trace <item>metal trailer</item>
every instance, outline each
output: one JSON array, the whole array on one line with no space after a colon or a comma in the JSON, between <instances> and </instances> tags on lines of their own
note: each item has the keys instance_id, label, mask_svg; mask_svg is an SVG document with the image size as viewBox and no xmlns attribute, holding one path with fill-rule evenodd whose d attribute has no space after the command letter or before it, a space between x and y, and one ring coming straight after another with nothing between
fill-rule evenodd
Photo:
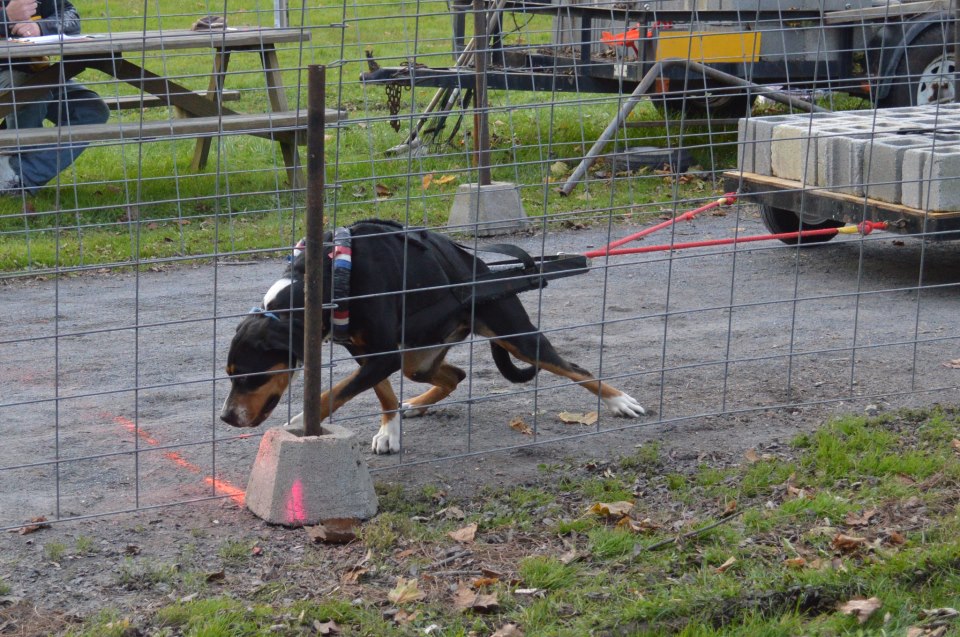
<instances>
[{"instance_id":1,"label":"metal trailer","mask_svg":"<svg viewBox=\"0 0 960 637\"><path fill-rule=\"evenodd\" d=\"M578 2L574 0L500 0L499 25L507 14L553 16L553 44L538 47L510 45L510 34L501 28L490 39L486 82L490 89L600 93L630 93L653 65L662 60L678 59L698 62L761 85L777 85L792 91L840 91L869 98L877 106L905 106L953 100L954 24L948 0L897 2L890 0L643 0ZM651 91L666 109L722 116L743 116L756 97L749 89L728 86L678 65L666 69ZM381 68L361 76L363 82L398 86L471 87L474 75L471 65L440 68L414 65ZM461 51L464 44L464 18L470 5L453 4L454 48Z\"/></svg>"},{"instance_id":2,"label":"metal trailer","mask_svg":"<svg viewBox=\"0 0 960 637\"><path fill-rule=\"evenodd\" d=\"M887 223L887 231L918 236L928 240L955 240L960 238L960 211L930 212L860 196L804 186L801 182L745 172L729 171L724 174L724 184L727 191L736 192L741 199L759 204L762 221L771 233L784 233L827 228L837 228L846 224L858 224L865 221ZM829 241L835 234L800 238L801 244ZM796 243L797 239L784 239L784 243Z\"/></svg>"}]
</instances>

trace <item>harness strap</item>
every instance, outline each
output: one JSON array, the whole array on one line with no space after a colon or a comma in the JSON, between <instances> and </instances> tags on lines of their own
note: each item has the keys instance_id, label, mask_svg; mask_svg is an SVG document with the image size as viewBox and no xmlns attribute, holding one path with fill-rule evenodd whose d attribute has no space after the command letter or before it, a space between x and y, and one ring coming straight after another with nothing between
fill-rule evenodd
<instances>
[{"instance_id":1,"label":"harness strap","mask_svg":"<svg viewBox=\"0 0 960 637\"><path fill-rule=\"evenodd\" d=\"M267 311L257 306L252 308L249 312L251 314L261 314L266 317L276 321L280 321L280 318L274 313L270 311Z\"/></svg>"},{"instance_id":2,"label":"harness strap","mask_svg":"<svg viewBox=\"0 0 960 637\"><path fill-rule=\"evenodd\" d=\"M332 300L336 305L332 312L332 341L340 343L349 342L349 304L346 300L350 295L350 281L352 266L352 260L351 237L349 229L345 227L338 227L334 233L334 246L331 252L332 264Z\"/></svg>"}]
</instances>

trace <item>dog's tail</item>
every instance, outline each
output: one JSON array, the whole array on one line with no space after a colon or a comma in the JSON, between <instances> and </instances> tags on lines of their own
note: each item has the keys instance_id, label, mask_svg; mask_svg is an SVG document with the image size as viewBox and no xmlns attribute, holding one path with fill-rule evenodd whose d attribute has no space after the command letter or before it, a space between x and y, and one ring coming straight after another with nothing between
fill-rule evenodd
<instances>
[{"instance_id":1,"label":"dog's tail","mask_svg":"<svg viewBox=\"0 0 960 637\"><path fill-rule=\"evenodd\" d=\"M534 378L538 372L538 368L534 366L523 368L517 367L513 362L508 351L493 341L490 342L492 357L500 373L508 380L514 383L521 383L528 382Z\"/></svg>"}]
</instances>

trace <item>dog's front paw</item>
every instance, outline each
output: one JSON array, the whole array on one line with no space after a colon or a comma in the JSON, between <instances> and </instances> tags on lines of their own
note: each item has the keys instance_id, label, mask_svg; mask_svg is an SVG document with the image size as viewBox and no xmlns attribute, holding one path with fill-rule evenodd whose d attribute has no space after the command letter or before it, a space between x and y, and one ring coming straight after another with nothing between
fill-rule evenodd
<instances>
[{"instance_id":1,"label":"dog's front paw","mask_svg":"<svg viewBox=\"0 0 960 637\"><path fill-rule=\"evenodd\" d=\"M419 407L415 406L410 403L402 403L400 410L404 418L417 418L422 416L427 413L428 409L427 407Z\"/></svg>"},{"instance_id":2,"label":"dog's front paw","mask_svg":"<svg viewBox=\"0 0 960 637\"><path fill-rule=\"evenodd\" d=\"M646 413L643 407L633 398L624 392L619 395L609 398L604 398L603 401L613 414L624 417L635 418L640 416Z\"/></svg>"},{"instance_id":3,"label":"dog's front paw","mask_svg":"<svg viewBox=\"0 0 960 637\"><path fill-rule=\"evenodd\" d=\"M392 421L382 426L372 439L371 448L374 454L383 454L396 453L400 451L400 443L399 426L396 421Z\"/></svg>"}]
</instances>

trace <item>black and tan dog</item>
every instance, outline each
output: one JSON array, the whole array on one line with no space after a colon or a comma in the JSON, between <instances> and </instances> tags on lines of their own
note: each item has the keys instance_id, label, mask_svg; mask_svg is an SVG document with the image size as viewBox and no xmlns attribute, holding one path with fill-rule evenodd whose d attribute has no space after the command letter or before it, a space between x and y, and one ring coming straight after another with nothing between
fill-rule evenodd
<instances>
[{"instance_id":1,"label":"black and tan dog","mask_svg":"<svg viewBox=\"0 0 960 637\"><path fill-rule=\"evenodd\" d=\"M544 335L535 328L515 293L491 301L463 302L465 285L489 271L486 263L442 235L424 230L408 230L391 222L372 220L351 225L352 268L349 277L350 290L348 340L343 343L360 367L321 396L321 415L324 419L358 394L373 388L383 409L379 431L371 440L374 453L399 452L400 430L396 415L401 409L406 417L422 415L428 407L449 395L466 376L465 372L443 360L451 345L473 334L489 339L493 360L505 378L518 383L532 380L540 368L572 380L597 395L616 416L637 417L645 412L634 398L593 377L588 371L563 359ZM223 406L220 419L236 427L256 427L275 409L293 376L292 368L303 359L303 296L304 254L300 254L265 295L262 310L256 310L241 321L230 347L226 371L231 378L231 390ZM400 405L388 378L399 369L411 380L432 385L426 392ZM323 287L325 304L330 305L332 284L331 233L324 240ZM331 331L333 318L327 309L322 320L325 337ZM532 366L518 369L510 355Z\"/></svg>"}]
</instances>

